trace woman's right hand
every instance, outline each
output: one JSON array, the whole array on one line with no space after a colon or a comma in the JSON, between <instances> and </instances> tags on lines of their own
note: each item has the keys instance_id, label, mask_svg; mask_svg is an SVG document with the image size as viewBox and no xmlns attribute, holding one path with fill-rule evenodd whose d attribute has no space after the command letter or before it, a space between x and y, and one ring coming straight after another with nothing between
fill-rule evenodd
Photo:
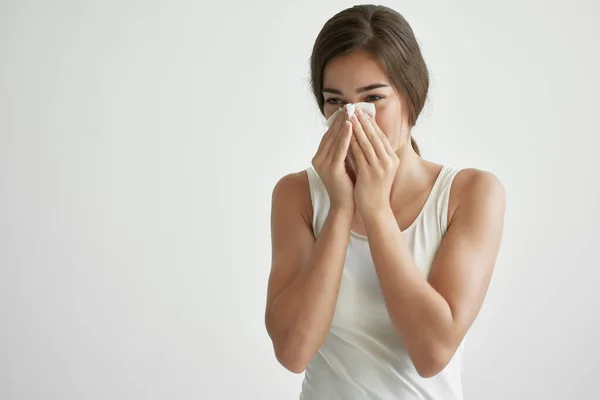
<instances>
[{"instance_id":1,"label":"woman's right hand","mask_svg":"<svg viewBox=\"0 0 600 400\"><path fill-rule=\"evenodd\" d=\"M352 134L352 125L346 118L346 112L340 112L337 118L324 135L317 151L312 160L312 165L320 177L328 193L332 208L341 208L354 212L354 185L346 169L345 162L349 147Z\"/></svg>"}]
</instances>

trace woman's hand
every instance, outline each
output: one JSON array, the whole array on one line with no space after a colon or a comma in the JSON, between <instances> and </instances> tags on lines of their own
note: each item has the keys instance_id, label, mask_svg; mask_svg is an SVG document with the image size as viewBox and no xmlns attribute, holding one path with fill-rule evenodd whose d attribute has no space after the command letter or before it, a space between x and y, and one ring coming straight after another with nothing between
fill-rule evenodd
<instances>
[{"instance_id":1,"label":"woman's hand","mask_svg":"<svg viewBox=\"0 0 600 400\"><path fill-rule=\"evenodd\" d=\"M390 196L392 184L399 164L399 159L393 150L387 138L370 115L357 108L357 113L351 119L353 127L353 133L350 146L357 165L357 176L354 194L356 208L363 218L370 216L378 212L390 207Z\"/></svg>"},{"instance_id":2,"label":"woman's hand","mask_svg":"<svg viewBox=\"0 0 600 400\"><path fill-rule=\"evenodd\" d=\"M342 208L354 213L354 186L346 170L345 163L345 159L349 149L350 141L352 134L352 124L346 120L346 113L340 112L334 123L330 127L324 135L316 154L312 160L312 164L323 182L329 196L332 208Z\"/></svg>"}]
</instances>

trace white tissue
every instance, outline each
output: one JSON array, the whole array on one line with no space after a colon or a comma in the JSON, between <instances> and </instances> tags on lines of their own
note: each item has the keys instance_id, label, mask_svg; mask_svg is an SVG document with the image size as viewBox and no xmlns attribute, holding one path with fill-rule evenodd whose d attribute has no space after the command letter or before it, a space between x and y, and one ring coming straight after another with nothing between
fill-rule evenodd
<instances>
[{"instance_id":1,"label":"white tissue","mask_svg":"<svg viewBox=\"0 0 600 400\"><path fill-rule=\"evenodd\" d=\"M339 112L346 111L348 120L354 113L356 108L359 108L365 112L369 114L375 119L375 105L372 103L364 102L354 103L354 104L350 103L345 105L345 107L341 107L333 114L327 119L326 124L327 128L331 126L339 113Z\"/></svg>"}]
</instances>

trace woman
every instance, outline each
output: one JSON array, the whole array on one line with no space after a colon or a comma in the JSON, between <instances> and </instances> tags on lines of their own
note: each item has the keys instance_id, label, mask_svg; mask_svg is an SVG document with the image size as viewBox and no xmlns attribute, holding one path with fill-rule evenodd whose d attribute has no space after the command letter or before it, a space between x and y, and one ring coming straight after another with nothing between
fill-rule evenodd
<instances>
[{"instance_id":1,"label":"woman","mask_svg":"<svg viewBox=\"0 0 600 400\"><path fill-rule=\"evenodd\" d=\"M349 121L347 112L340 112L324 136L309 169L283 177L273 189L271 222L273 258L267 293L266 327L273 343L276 357L283 366L296 373L305 372L300 399L462 399L461 374L463 340L481 308L491 278L501 240L506 196L502 185L492 173L470 168L461 169L424 160L410 132L426 100L429 82L427 69L411 27L400 14L384 6L361 5L342 11L326 23L315 42L310 64L314 95L325 118L329 118L341 105L366 101L375 105L375 119L359 109Z\"/></svg>"}]
</instances>

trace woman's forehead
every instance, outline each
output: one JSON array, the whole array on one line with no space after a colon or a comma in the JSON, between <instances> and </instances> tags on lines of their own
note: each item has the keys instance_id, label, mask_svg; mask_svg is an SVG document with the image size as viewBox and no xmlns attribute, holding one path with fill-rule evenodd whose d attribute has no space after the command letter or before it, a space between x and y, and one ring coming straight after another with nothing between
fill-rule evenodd
<instances>
[{"instance_id":1,"label":"woman's forehead","mask_svg":"<svg viewBox=\"0 0 600 400\"><path fill-rule=\"evenodd\" d=\"M331 60L325 67L323 73L323 80L324 86L331 87L353 85L357 87L365 86L375 83L389 83L387 75L381 64L371 57L353 53L353 54L337 57Z\"/></svg>"}]
</instances>

